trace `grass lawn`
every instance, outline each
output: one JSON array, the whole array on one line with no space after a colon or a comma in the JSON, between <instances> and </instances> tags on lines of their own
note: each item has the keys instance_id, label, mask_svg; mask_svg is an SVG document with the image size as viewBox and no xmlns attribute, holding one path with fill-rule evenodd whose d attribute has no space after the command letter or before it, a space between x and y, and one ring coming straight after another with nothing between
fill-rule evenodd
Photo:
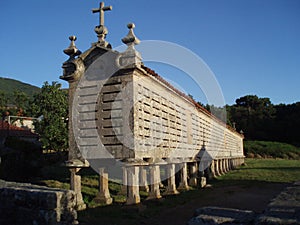
<instances>
[{"instance_id":1,"label":"grass lawn","mask_svg":"<svg viewBox=\"0 0 300 225\"><path fill-rule=\"evenodd\" d=\"M300 160L271 159L245 159L245 166L241 166L238 170L234 170L223 176L218 177L218 181L228 181L228 180L240 182L241 181L253 181L276 182L280 182L287 183L294 182L300 180Z\"/></svg>"},{"instance_id":2,"label":"grass lawn","mask_svg":"<svg viewBox=\"0 0 300 225\"><path fill-rule=\"evenodd\" d=\"M141 192L142 205L134 206L123 206L126 200L126 196L118 194L120 190L121 186L110 181L110 192L114 201L113 205L107 206L96 205L92 200L96 196L98 185L98 179L97 175L82 175L82 189L84 201L88 204L89 208L87 210L79 212L79 221L83 224L126 224L131 225L144 223L149 218L164 217L168 211L185 206L190 206L192 201L197 201L197 204L191 206L197 208L199 204L205 203L209 204L214 203L219 201L220 196L224 196L223 189L230 188L227 194L233 195L241 191L247 193L249 189L255 192L262 190L269 192L276 184L291 183L300 180L300 160L271 159L246 159L245 165L222 176L214 180L208 182L214 188L208 188L201 190L195 189L172 196L165 197L161 200L152 202L142 200L147 197L147 193ZM69 186L67 180L60 181L47 180L43 182L49 186L63 188Z\"/></svg>"}]
</instances>

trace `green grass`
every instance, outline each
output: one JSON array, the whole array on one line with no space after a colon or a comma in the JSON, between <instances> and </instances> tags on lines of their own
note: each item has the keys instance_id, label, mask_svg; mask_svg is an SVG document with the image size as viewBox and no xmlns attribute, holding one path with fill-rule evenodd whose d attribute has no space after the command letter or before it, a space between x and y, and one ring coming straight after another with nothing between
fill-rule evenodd
<instances>
[{"instance_id":1,"label":"green grass","mask_svg":"<svg viewBox=\"0 0 300 225\"><path fill-rule=\"evenodd\" d=\"M300 180L300 160L273 159L245 159L245 165L224 175L219 177L215 180L209 182L216 186L248 184L262 182L291 183ZM85 202L92 207L98 206L92 201L98 191L98 175L89 173L85 174L82 174L82 191ZM111 196L117 204L121 204L125 203L126 197L120 194L121 186L119 183L109 181L109 187ZM68 177L59 180L53 180L53 176L48 180L44 180L43 183L50 187L69 189L69 181ZM174 197L175 204L180 203L180 201L185 201L181 198L188 198L191 192L189 191ZM65 168L59 167L52 173L57 174L61 170L65 175ZM147 197L148 193L140 191L141 200Z\"/></svg>"},{"instance_id":2,"label":"green grass","mask_svg":"<svg viewBox=\"0 0 300 225\"><path fill-rule=\"evenodd\" d=\"M227 174L217 178L218 181L239 181L237 182L246 181L253 181L272 182L289 183L294 182L300 180L300 161L298 160L273 159L245 159L245 166L241 166L238 170L234 170Z\"/></svg>"},{"instance_id":3,"label":"green grass","mask_svg":"<svg viewBox=\"0 0 300 225\"><path fill-rule=\"evenodd\" d=\"M88 205L89 209L79 212L79 220L85 224L99 224L99 220L103 224L127 224L133 225L138 224L138 221L149 218L154 217L167 209L173 208L184 204L195 199L201 199L209 201L209 196L219 188L235 185L246 189L252 186L255 186L264 189L272 188L272 183L291 183L300 180L300 160L271 159L246 159L244 165L214 180L209 182L215 188L200 190L192 188L190 191L183 192L175 196L167 196L158 201L143 201L147 196L147 192L140 192L142 204L135 206L123 206L126 201L126 196L119 194L121 188L120 184L109 181L110 194L114 201L113 205L107 206L97 204L92 201L98 191L98 176L94 173L82 173L82 191L84 200ZM62 188L69 188L68 179L62 182L53 180L48 180L44 181L48 186Z\"/></svg>"},{"instance_id":4,"label":"green grass","mask_svg":"<svg viewBox=\"0 0 300 225\"><path fill-rule=\"evenodd\" d=\"M253 158L253 157L260 158L273 158L292 159L296 159L296 160L300 159L300 148L292 145L290 144L278 142L262 141L245 141L244 143L244 147L246 156Z\"/></svg>"}]
</instances>

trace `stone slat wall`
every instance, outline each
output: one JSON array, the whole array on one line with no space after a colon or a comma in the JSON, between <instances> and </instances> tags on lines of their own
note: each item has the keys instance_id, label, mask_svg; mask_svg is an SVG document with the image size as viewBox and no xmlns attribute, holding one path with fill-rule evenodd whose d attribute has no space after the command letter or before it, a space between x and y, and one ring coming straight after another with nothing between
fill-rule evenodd
<instances>
[{"instance_id":1,"label":"stone slat wall","mask_svg":"<svg viewBox=\"0 0 300 225\"><path fill-rule=\"evenodd\" d=\"M80 134L77 141L82 151L85 158L94 158L100 152L105 152L98 149L102 147L117 159L132 158L138 159L161 158L187 158L194 159L198 152L204 149L214 158L243 158L243 137L235 131L228 129L225 125L202 110L195 107L193 103L179 95L173 90L160 81L144 72L139 70L133 70L128 73L121 76L115 76L111 77L106 81L88 81L82 82L78 90L77 96L79 107L78 113L79 123L78 128Z\"/></svg>"},{"instance_id":2,"label":"stone slat wall","mask_svg":"<svg viewBox=\"0 0 300 225\"><path fill-rule=\"evenodd\" d=\"M152 77L135 73L133 78L134 84L135 109L134 110L134 122L135 137L140 140L135 147L136 158L152 158L187 157L194 158L197 153L203 148L209 152L213 158L236 157L243 157L243 137L235 131L230 130L218 121L195 107L191 102L180 96L161 82Z\"/></svg>"}]
</instances>

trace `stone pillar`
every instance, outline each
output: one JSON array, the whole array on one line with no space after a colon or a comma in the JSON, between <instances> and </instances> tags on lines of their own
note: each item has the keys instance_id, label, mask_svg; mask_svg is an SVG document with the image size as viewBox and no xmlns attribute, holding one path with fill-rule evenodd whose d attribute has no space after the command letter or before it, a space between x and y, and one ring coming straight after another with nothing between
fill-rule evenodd
<instances>
[{"instance_id":1,"label":"stone pillar","mask_svg":"<svg viewBox=\"0 0 300 225\"><path fill-rule=\"evenodd\" d=\"M179 166L181 166L180 173L180 182L178 188L178 190L182 191L187 190L189 190L189 188L187 180L187 164L188 163L184 162Z\"/></svg>"},{"instance_id":2,"label":"stone pillar","mask_svg":"<svg viewBox=\"0 0 300 225\"><path fill-rule=\"evenodd\" d=\"M190 164L190 174L189 185L192 186L197 187L198 181L197 182L198 174L198 167L197 162L194 162Z\"/></svg>"},{"instance_id":3,"label":"stone pillar","mask_svg":"<svg viewBox=\"0 0 300 225\"><path fill-rule=\"evenodd\" d=\"M223 159L219 159L218 161L219 165L220 176L221 175L225 174L223 162Z\"/></svg>"},{"instance_id":4,"label":"stone pillar","mask_svg":"<svg viewBox=\"0 0 300 225\"><path fill-rule=\"evenodd\" d=\"M149 197L148 195L147 200L153 199L157 199L161 198L160 189L159 190L160 176L160 169L158 165L154 165L150 166L150 188Z\"/></svg>"},{"instance_id":5,"label":"stone pillar","mask_svg":"<svg viewBox=\"0 0 300 225\"><path fill-rule=\"evenodd\" d=\"M144 167L140 167L140 174L139 172L140 178L139 176L140 182L139 180L140 184L140 190L142 191L149 192L149 188L147 178L147 171Z\"/></svg>"},{"instance_id":6,"label":"stone pillar","mask_svg":"<svg viewBox=\"0 0 300 225\"><path fill-rule=\"evenodd\" d=\"M81 168L78 168L74 167L76 168L71 168L69 169L71 173L70 184L70 189L74 191L75 193L76 201L76 205L75 207L78 211L86 209L86 204L84 203L81 191L81 177L82 176L75 174L79 172Z\"/></svg>"},{"instance_id":7,"label":"stone pillar","mask_svg":"<svg viewBox=\"0 0 300 225\"><path fill-rule=\"evenodd\" d=\"M130 166L126 168L127 172L127 197L126 204L129 205L136 204L140 203L139 186L139 167L137 166Z\"/></svg>"},{"instance_id":8,"label":"stone pillar","mask_svg":"<svg viewBox=\"0 0 300 225\"><path fill-rule=\"evenodd\" d=\"M228 170L231 171L232 169L231 162L231 158L228 158Z\"/></svg>"},{"instance_id":9,"label":"stone pillar","mask_svg":"<svg viewBox=\"0 0 300 225\"><path fill-rule=\"evenodd\" d=\"M122 169L123 175L122 180L122 184L120 194L127 195L127 172L126 167L123 167Z\"/></svg>"},{"instance_id":10,"label":"stone pillar","mask_svg":"<svg viewBox=\"0 0 300 225\"><path fill-rule=\"evenodd\" d=\"M230 171L229 166L229 160L227 157L225 160L225 164L226 172L229 172Z\"/></svg>"},{"instance_id":11,"label":"stone pillar","mask_svg":"<svg viewBox=\"0 0 300 225\"><path fill-rule=\"evenodd\" d=\"M175 177L175 164L171 163L166 166L167 182L167 186L166 190L164 194L166 195L170 195L179 194L179 193L176 188Z\"/></svg>"},{"instance_id":12,"label":"stone pillar","mask_svg":"<svg viewBox=\"0 0 300 225\"><path fill-rule=\"evenodd\" d=\"M104 168L100 168L99 171L99 191L96 197L94 198L94 202L97 203L105 204L107 205L112 204L113 199L111 198L109 190L108 181L108 173L105 173L104 170L105 170Z\"/></svg>"},{"instance_id":13,"label":"stone pillar","mask_svg":"<svg viewBox=\"0 0 300 225\"><path fill-rule=\"evenodd\" d=\"M217 159L213 160L213 161L215 165L215 174L216 176L220 176L221 174L220 175L219 164L218 159Z\"/></svg>"},{"instance_id":14,"label":"stone pillar","mask_svg":"<svg viewBox=\"0 0 300 225\"><path fill-rule=\"evenodd\" d=\"M212 178L216 178L216 174L215 163L213 159L210 166L211 176Z\"/></svg>"},{"instance_id":15,"label":"stone pillar","mask_svg":"<svg viewBox=\"0 0 300 225\"><path fill-rule=\"evenodd\" d=\"M224 166L226 174L228 171L229 173L228 166L228 160L226 157L224 160Z\"/></svg>"},{"instance_id":16,"label":"stone pillar","mask_svg":"<svg viewBox=\"0 0 300 225\"><path fill-rule=\"evenodd\" d=\"M227 163L228 167L227 165L229 171L233 170L231 168L231 158L229 158L227 159Z\"/></svg>"},{"instance_id":17,"label":"stone pillar","mask_svg":"<svg viewBox=\"0 0 300 225\"><path fill-rule=\"evenodd\" d=\"M227 172L225 164L225 160L223 157L222 162L223 174L226 174Z\"/></svg>"}]
</instances>

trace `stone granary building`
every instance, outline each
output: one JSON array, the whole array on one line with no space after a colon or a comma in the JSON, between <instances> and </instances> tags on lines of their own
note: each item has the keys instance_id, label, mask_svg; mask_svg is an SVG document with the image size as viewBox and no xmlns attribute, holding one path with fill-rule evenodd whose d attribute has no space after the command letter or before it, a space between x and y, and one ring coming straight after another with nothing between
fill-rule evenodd
<instances>
[{"instance_id":1,"label":"stone granary building","mask_svg":"<svg viewBox=\"0 0 300 225\"><path fill-rule=\"evenodd\" d=\"M152 70L143 64L140 53L136 51L134 46L140 42L133 32L134 24L128 24L129 32L122 40L128 47L124 52L115 51L105 39L108 31L104 24L104 12L113 8L100 3L100 7L92 12L100 14L100 24L94 28L99 40L86 51L81 53L75 45L76 36L70 36L71 45L63 51L70 57L63 65L63 74L60 78L69 82L69 160L67 164L71 172L71 187L76 193L78 210L85 208L81 192L81 177L77 173L81 168L91 166L99 173L100 181L99 192L94 201L103 202L109 205L112 201L108 187L108 179L112 177L122 181L124 193L127 193L127 204L136 204L140 202L139 190L149 191L148 199L156 199L161 197L160 188L161 182L165 180L166 189L164 194L177 194L181 190L186 190L191 186L196 186L207 177L219 176L244 162L243 145L243 135L239 133L218 119L192 99L175 88Z\"/></svg>"}]
</instances>

